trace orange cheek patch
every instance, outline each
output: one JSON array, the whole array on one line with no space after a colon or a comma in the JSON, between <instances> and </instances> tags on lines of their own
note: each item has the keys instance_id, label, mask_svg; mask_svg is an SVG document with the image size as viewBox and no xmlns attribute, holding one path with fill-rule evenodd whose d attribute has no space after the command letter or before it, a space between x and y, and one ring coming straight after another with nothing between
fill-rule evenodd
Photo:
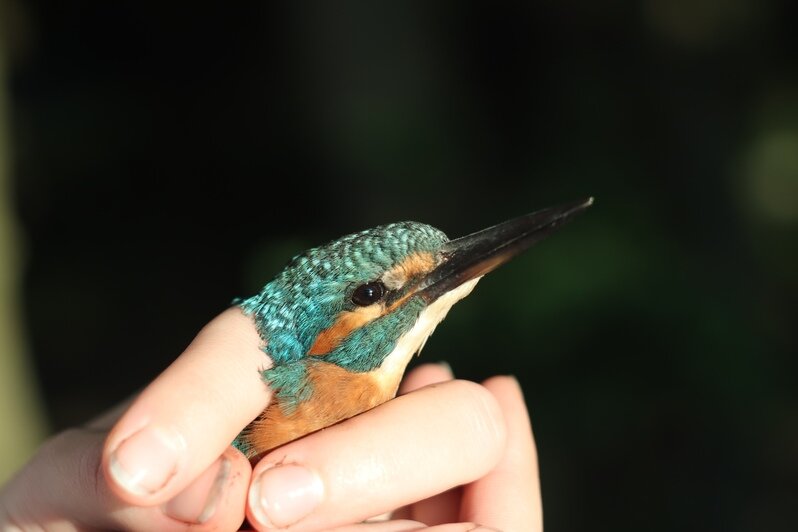
<instances>
[{"instance_id":1,"label":"orange cheek patch","mask_svg":"<svg viewBox=\"0 0 798 532\"><path fill-rule=\"evenodd\" d=\"M308 352L309 355L320 356L330 353L334 349L353 331L380 317L396 309L414 295L410 290L405 296L393 303L389 309L382 304L374 304L367 307L358 308L353 311L342 312L337 318L333 325L321 332ZM426 252L411 255L386 273L383 278L391 277L402 284L415 277L426 274L436 266L435 256L431 253Z\"/></svg>"},{"instance_id":2,"label":"orange cheek patch","mask_svg":"<svg viewBox=\"0 0 798 532\"><path fill-rule=\"evenodd\" d=\"M366 307L362 307L350 312L342 312L331 327L322 331L308 352L309 355L321 356L330 352L339 345L341 341L353 331L361 327L382 315L382 306L376 304Z\"/></svg>"}]
</instances>

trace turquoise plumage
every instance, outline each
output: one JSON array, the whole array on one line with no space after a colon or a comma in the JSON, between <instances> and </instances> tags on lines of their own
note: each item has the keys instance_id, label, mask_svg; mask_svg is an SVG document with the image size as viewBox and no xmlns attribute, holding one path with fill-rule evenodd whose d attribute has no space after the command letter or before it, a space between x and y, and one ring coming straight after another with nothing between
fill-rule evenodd
<instances>
[{"instance_id":1,"label":"turquoise plumage","mask_svg":"<svg viewBox=\"0 0 798 532\"><path fill-rule=\"evenodd\" d=\"M237 303L246 314L252 316L263 343L263 348L271 358L274 366L264 371L262 377L284 402L284 407L292 408L313 393L302 362L321 331L330 327L339 314L355 307L348 296L359 285L378 278L407 257L420 252L436 253L448 239L444 233L426 224L408 221L384 225L348 235L295 256L284 269L256 295ZM423 305L417 301L353 333L351 338L325 357L325 361L334 363L352 372L366 372L378 367L394 346L395 342L414 322Z\"/></svg>"}]
</instances>

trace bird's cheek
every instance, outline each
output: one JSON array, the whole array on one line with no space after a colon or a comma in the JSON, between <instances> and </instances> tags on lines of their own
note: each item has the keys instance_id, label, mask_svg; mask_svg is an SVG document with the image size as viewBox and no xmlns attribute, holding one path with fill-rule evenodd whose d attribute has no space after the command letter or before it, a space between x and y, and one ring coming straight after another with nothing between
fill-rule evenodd
<instances>
[{"instance_id":1,"label":"bird's cheek","mask_svg":"<svg viewBox=\"0 0 798 532\"><path fill-rule=\"evenodd\" d=\"M321 331L308 352L309 355L318 356L322 356L327 354L334 350L342 341L354 331L361 328L375 319L379 318L382 314L384 310L380 305L375 304L367 307L359 308L353 311L345 311L339 314L331 326Z\"/></svg>"}]
</instances>

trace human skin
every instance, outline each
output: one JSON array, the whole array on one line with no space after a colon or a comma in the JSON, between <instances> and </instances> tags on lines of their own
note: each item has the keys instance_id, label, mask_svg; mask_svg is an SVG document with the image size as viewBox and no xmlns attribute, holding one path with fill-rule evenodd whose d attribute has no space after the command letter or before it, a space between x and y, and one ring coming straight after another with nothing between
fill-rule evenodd
<instances>
[{"instance_id":1,"label":"human skin","mask_svg":"<svg viewBox=\"0 0 798 532\"><path fill-rule=\"evenodd\" d=\"M256 376L268 361L259 347L260 340L251 321L234 308L227 310L206 326L181 356L135 398L83 427L68 430L47 441L33 458L0 492L0 530L46 530L61 531L107 529L142 530L237 530L245 517L256 530L451 531L482 529L535 531L543 529L535 445L521 390L513 377L494 377L480 384L455 379L445 364L426 364L407 374L398 398L360 415L270 451L252 468L248 460L229 444L241 429L268 404L272 393Z\"/></svg>"}]
</instances>

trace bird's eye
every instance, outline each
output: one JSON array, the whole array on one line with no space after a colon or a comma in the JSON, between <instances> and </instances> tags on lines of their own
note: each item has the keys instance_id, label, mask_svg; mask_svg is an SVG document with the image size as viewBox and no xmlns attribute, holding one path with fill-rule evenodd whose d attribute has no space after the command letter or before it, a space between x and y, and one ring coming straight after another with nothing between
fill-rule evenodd
<instances>
[{"instance_id":1,"label":"bird's eye","mask_svg":"<svg viewBox=\"0 0 798 532\"><path fill-rule=\"evenodd\" d=\"M380 300L384 296L386 289L383 283L378 281L376 281L358 286L354 291L352 297L352 301L359 306L368 306Z\"/></svg>"}]
</instances>

